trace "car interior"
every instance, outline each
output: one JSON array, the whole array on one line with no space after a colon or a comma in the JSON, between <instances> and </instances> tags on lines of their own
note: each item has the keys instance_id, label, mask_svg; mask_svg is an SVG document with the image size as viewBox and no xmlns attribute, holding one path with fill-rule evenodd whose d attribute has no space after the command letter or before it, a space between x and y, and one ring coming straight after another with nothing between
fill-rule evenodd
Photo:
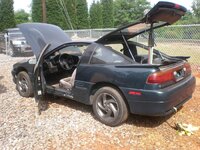
<instances>
[{"instance_id":1,"label":"car interior","mask_svg":"<svg viewBox=\"0 0 200 150\"><path fill-rule=\"evenodd\" d=\"M82 55L82 53L87 46L85 45L81 45L77 46L68 46L56 51L49 55L44 59L43 68L43 72L47 87L48 86L49 88L49 86L53 88L66 90L70 90L73 86L76 73L76 68L79 62Z\"/></svg>"},{"instance_id":2,"label":"car interior","mask_svg":"<svg viewBox=\"0 0 200 150\"><path fill-rule=\"evenodd\" d=\"M134 59L134 62L138 64L147 64L148 62L148 47L142 44L135 42L131 41L130 40L128 44L128 48L125 43L118 44L120 43L107 44L107 46L112 47L112 49L117 50L115 51L119 51L126 56L130 58L130 59ZM162 53L161 53L157 51L157 53L154 53L153 58L153 64L155 64L159 65L163 63L163 59L164 55L162 57ZM133 58L132 57L133 55Z\"/></svg>"}]
</instances>

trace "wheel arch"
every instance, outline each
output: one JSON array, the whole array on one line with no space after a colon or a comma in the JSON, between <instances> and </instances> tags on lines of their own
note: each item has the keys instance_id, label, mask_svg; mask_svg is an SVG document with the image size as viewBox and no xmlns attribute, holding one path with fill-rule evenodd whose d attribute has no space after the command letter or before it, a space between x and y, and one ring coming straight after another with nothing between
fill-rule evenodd
<instances>
[{"instance_id":1,"label":"wheel arch","mask_svg":"<svg viewBox=\"0 0 200 150\"><path fill-rule=\"evenodd\" d=\"M129 110L130 110L127 99L126 98L124 94L118 86L112 83L106 82L99 82L95 84L91 87L89 100L91 105L92 103L93 105L93 96L97 90L101 88L106 86L109 87L116 89L122 96L124 100L124 102L125 102L129 112Z\"/></svg>"},{"instance_id":2,"label":"wheel arch","mask_svg":"<svg viewBox=\"0 0 200 150\"><path fill-rule=\"evenodd\" d=\"M28 74L27 68L26 70L24 67L18 67L16 70L16 75L23 71L27 73Z\"/></svg>"}]
</instances>

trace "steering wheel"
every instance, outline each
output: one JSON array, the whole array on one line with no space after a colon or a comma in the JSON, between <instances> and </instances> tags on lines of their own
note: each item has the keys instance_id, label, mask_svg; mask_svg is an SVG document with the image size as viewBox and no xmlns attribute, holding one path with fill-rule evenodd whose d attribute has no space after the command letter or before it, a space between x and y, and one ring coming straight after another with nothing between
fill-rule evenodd
<instances>
[{"instance_id":1,"label":"steering wheel","mask_svg":"<svg viewBox=\"0 0 200 150\"><path fill-rule=\"evenodd\" d=\"M74 60L72 56L67 54L61 54L59 58L59 63L61 67L62 68L66 70L71 70L75 64Z\"/></svg>"}]
</instances>

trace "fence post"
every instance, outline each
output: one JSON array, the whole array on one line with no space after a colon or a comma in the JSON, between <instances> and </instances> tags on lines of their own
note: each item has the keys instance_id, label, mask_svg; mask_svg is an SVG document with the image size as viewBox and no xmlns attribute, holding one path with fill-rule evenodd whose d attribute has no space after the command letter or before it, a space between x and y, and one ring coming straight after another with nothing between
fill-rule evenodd
<instances>
[{"instance_id":1,"label":"fence post","mask_svg":"<svg viewBox=\"0 0 200 150\"><path fill-rule=\"evenodd\" d=\"M6 55L8 55L8 36L5 32L4 36L5 40L5 43Z\"/></svg>"},{"instance_id":2,"label":"fence post","mask_svg":"<svg viewBox=\"0 0 200 150\"><path fill-rule=\"evenodd\" d=\"M90 38L92 38L92 29L89 30L90 34Z\"/></svg>"}]
</instances>

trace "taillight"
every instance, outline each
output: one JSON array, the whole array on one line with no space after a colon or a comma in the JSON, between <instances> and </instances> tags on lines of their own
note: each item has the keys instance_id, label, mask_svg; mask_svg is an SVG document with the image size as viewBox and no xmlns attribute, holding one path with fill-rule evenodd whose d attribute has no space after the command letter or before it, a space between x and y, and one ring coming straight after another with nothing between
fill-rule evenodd
<instances>
[{"instance_id":1,"label":"taillight","mask_svg":"<svg viewBox=\"0 0 200 150\"><path fill-rule=\"evenodd\" d=\"M166 69L168 70L163 70L153 73L149 75L147 80L147 84L155 84L172 83L177 82L181 80L185 77L186 77L191 74L191 67L189 63L187 62L182 65L183 66L178 66L174 68Z\"/></svg>"},{"instance_id":2,"label":"taillight","mask_svg":"<svg viewBox=\"0 0 200 150\"><path fill-rule=\"evenodd\" d=\"M147 80L147 83L150 84L160 84L175 80L173 72L173 70L169 70L165 71L160 71L150 74Z\"/></svg>"}]
</instances>

